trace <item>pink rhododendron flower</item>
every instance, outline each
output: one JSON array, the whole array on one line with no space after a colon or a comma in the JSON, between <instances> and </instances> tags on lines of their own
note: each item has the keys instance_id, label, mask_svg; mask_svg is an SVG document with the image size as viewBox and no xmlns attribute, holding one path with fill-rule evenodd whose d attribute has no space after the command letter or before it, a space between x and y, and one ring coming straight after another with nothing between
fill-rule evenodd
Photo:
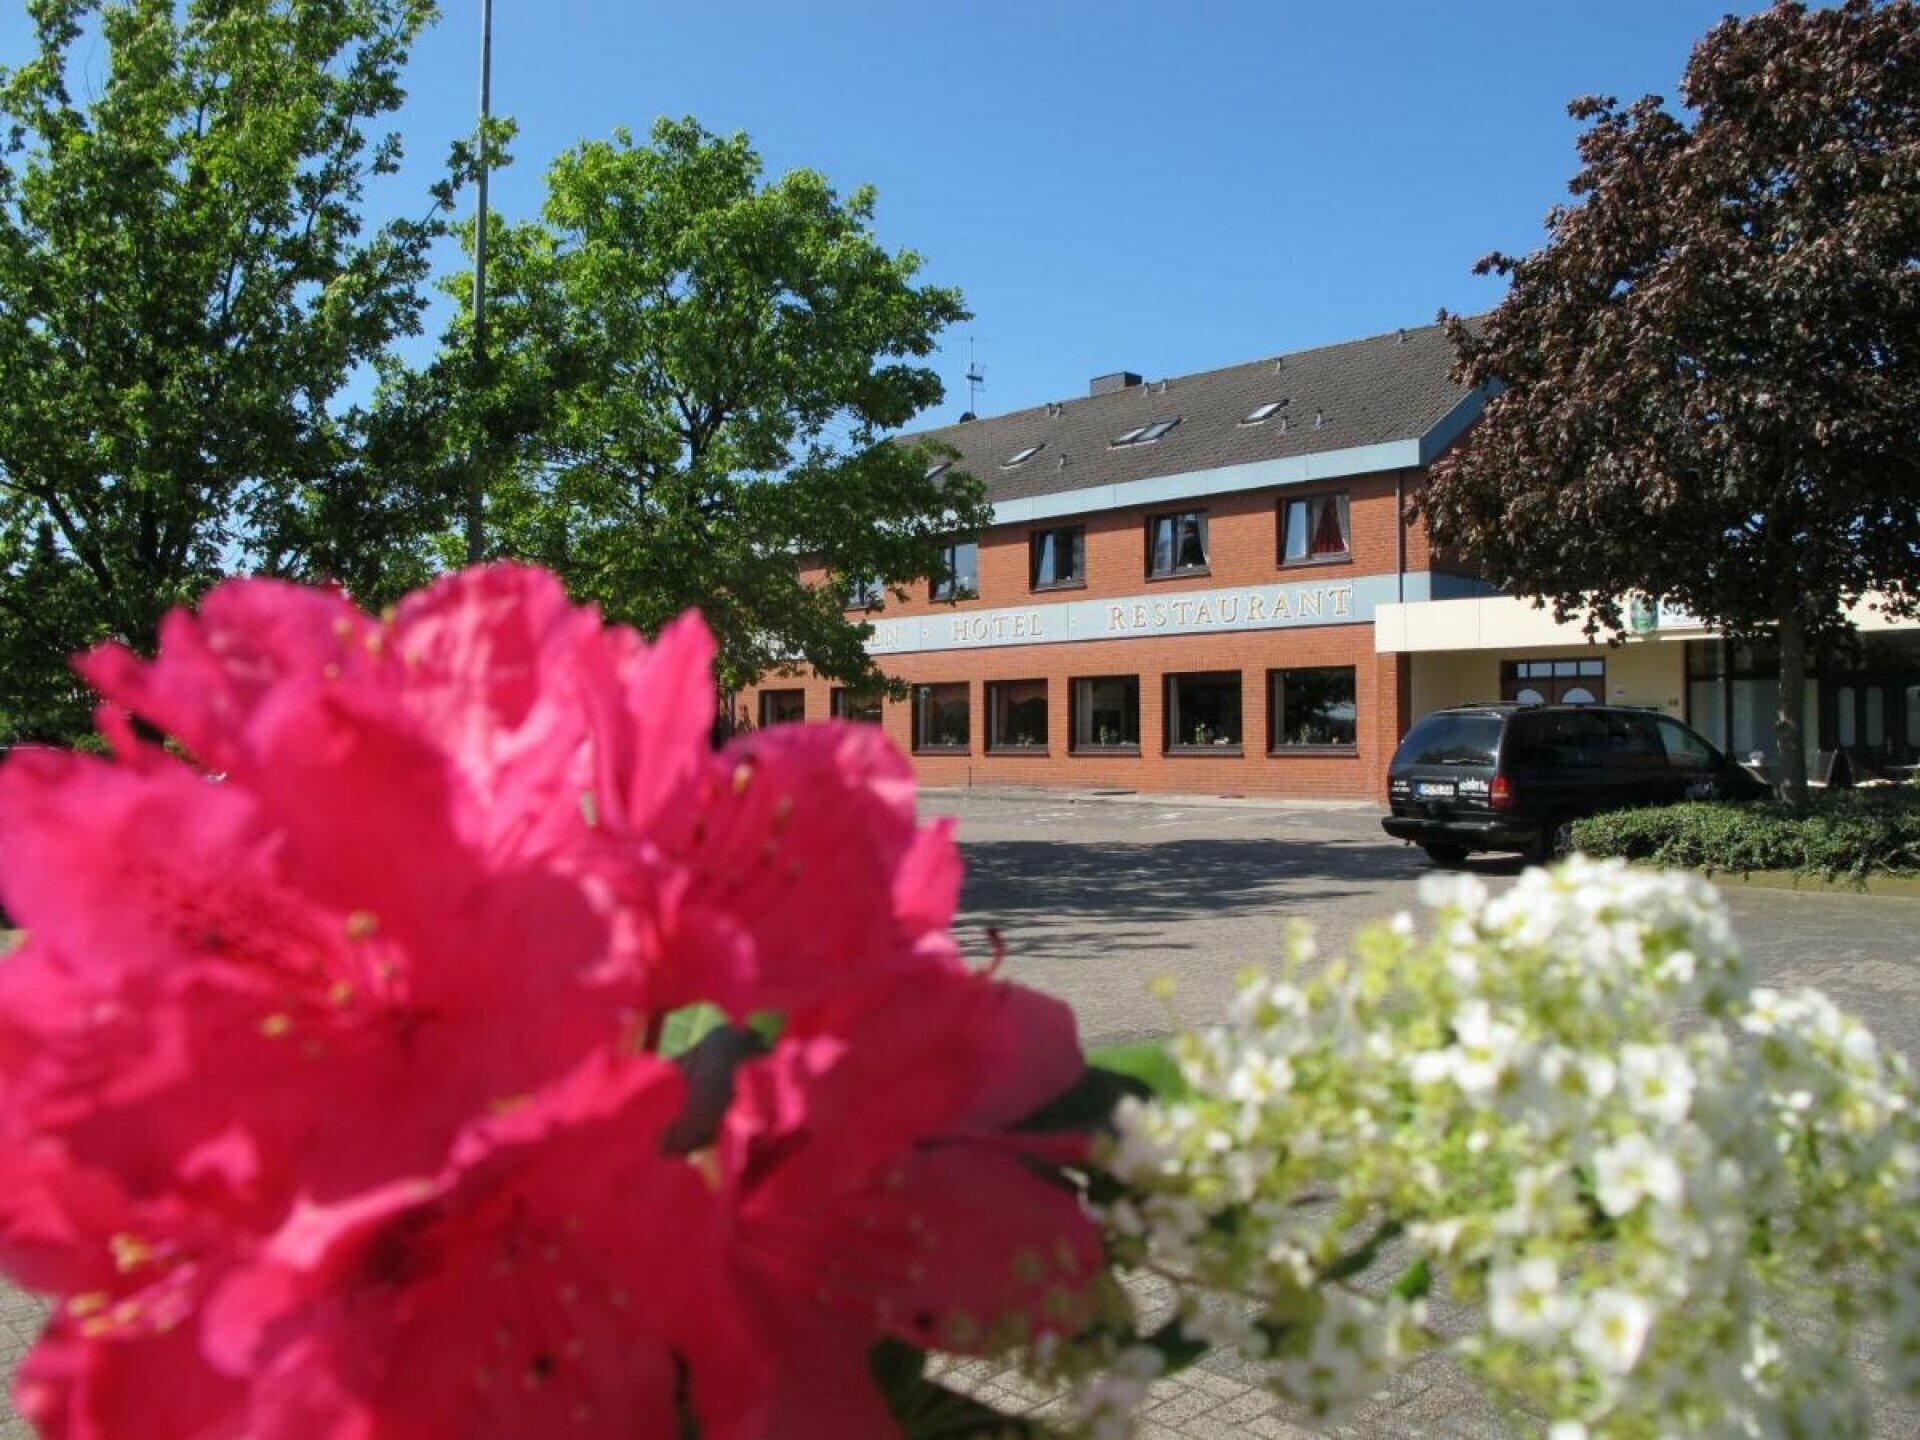
<instances>
[{"instance_id":1,"label":"pink rhododendron flower","mask_svg":"<svg viewBox=\"0 0 1920 1440\"><path fill-rule=\"evenodd\" d=\"M776 731L710 750L712 640L691 615L648 644L569 604L553 576L506 565L453 576L375 621L336 595L258 581L221 586L195 615L170 615L153 661L110 648L87 658L115 759L28 751L0 766L0 893L30 934L0 968L0 1267L65 1299L21 1379L21 1403L48 1436L386 1440L464 1433L678 1435L689 1405L714 1440L892 1431L864 1368L883 1335L959 1348L1072 1324L1099 1255L1075 1197L1043 1169L1076 1153L1074 1142L1007 1132L1077 1078L1081 1063L1064 1008L965 970L949 933L960 877L950 827L919 825L908 767L874 729L834 724ZM787 1016L786 1035L697 1117L678 1068L645 1053L667 1008L696 1001ZM175 736L192 762L138 737L132 716Z\"/></svg>"},{"instance_id":2,"label":"pink rhododendron flower","mask_svg":"<svg viewBox=\"0 0 1920 1440\"><path fill-rule=\"evenodd\" d=\"M720 1213L699 1170L661 1150L661 1134L680 1109L685 1093L675 1067L649 1056L600 1056L522 1107L477 1120L460 1136L446 1170L429 1182L401 1181L333 1206L304 1208L266 1242L256 1263L235 1270L209 1308L206 1346L217 1368L251 1379L253 1433L262 1440L422 1440L449 1435L678 1437L683 1397L712 1431L756 1432L766 1364L736 1311L721 1297Z\"/></svg>"},{"instance_id":3,"label":"pink rhododendron flower","mask_svg":"<svg viewBox=\"0 0 1920 1440\"><path fill-rule=\"evenodd\" d=\"M866 1368L869 1348L885 1335L962 1354L1074 1329L1089 1319L1090 1287L1103 1259L1100 1244L1074 1193L1027 1162L1035 1153L1061 1159L1061 1137L1021 1137L1006 1129L1068 1088L1081 1069L1071 1014L1058 1002L984 976L946 971L894 979L792 1028L768 1057L743 1067L718 1149L739 1267L764 1339L777 1356L773 1432L784 1437L895 1435Z\"/></svg>"}]
</instances>

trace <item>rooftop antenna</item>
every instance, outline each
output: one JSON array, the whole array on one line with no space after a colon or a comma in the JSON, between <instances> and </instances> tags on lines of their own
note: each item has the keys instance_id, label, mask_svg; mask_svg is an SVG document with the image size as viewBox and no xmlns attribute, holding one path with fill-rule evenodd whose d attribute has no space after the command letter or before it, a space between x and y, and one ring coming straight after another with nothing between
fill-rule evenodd
<instances>
[{"instance_id":1,"label":"rooftop antenna","mask_svg":"<svg viewBox=\"0 0 1920 1440\"><path fill-rule=\"evenodd\" d=\"M974 349L975 343L974 337L969 336L969 366L965 378L969 388L969 410L976 414L979 410L978 395L979 391L984 388L984 374L977 362Z\"/></svg>"}]
</instances>

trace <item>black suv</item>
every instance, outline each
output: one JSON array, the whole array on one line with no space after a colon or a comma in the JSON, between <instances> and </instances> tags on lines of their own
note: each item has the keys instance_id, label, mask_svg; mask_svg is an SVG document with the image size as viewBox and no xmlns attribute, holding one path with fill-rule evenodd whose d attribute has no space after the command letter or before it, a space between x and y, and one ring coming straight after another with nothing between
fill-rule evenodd
<instances>
[{"instance_id":1,"label":"black suv","mask_svg":"<svg viewBox=\"0 0 1920 1440\"><path fill-rule=\"evenodd\" d=\"M1601 812L1704 798L1749 799L1768 793L1766 786L1683 723L1653 710L1598 706L1501 704L1449 707L1426 715L1406 734L1389 767L1389 815L1381 821L1388 834L1419 844L1439 865L1457 864L1473 851L1518 852L1540 861L1568 853L1571 822Z\"/></svg>"}]
</instances>

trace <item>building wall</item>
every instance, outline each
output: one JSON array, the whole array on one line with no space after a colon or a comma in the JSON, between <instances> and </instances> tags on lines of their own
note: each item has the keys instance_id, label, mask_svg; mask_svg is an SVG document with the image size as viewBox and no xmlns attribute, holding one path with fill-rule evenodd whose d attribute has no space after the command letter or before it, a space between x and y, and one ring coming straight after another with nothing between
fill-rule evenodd
<instances>
[{"instance_id":1,"label":"building wall","mask_svg":"<svg viewBox=\"0 0 1920 1440\"><path fill-rule=\"evenodd\" d=\"M1384 795L1386 765L1410 716L1406 657L1376 654L1370 622L888 654L880 662L888 675L910 684L965 682L969 686L970 754L916 754L913 764L922 782L931 785L1024 785L1201 793L1374 799ZM1134 508L990 529L979 538L979 597L957 602L933 601L924 581L869 615L878 621L985 610L1295 582L1336 584L1365 575L1393 575L1399 560L1399 489L1419 477L1407 472L1225 495L1162 507ZM1269 751L1269 671L1308 666L1350 666L1355 670L1356 744L1349 749ZM1164 739L1166 675L1232 671L1240 675L1243 744L1235 754L1170 753ZM1075 678L1137 675L1140 688L1140 754L1073 753L1069 744L1071 683ZM1283 566L1279 562L1279 506L1283 500L1337 489L1349 494L1350 557L1344 562ZM1048 736L1045 748L988 752L987 686L995 681L1045 680L1048 694ZM1147 525L1151 515L1203 507L1209 516L1207 573L1155 579L1147 576ZM1034 591L1029 584L1029 537L1035 529L1084 524L1086 581L1082 586ZM761 690L801 690L808 721L829 716L831 686L809 675L769 678L739 699L739 711L757 723ZM912 755L912 702L889 702L882 721L897 746ZM1422 570L1429 556L1423 530L1407 528L1404 564Z\"/></svg>"}]
</instances>

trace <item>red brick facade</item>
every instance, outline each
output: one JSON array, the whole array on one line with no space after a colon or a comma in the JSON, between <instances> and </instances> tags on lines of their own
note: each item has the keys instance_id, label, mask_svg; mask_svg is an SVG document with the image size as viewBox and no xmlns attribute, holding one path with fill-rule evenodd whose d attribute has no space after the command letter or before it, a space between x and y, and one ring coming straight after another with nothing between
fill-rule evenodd
<instances>
[{"instance_id":1,"label":"red brick facade","mask_svg":"<svg viewBox=\"0 0 1920 1440\"><path fill-rule=\"evenodd\" d=\"M1129 789L1158 792L1374 799L1385 793L1385 767L1406 724L1409 699L1405 657L1375 654L1371 622L918 651L880 656L882 669L909 684L966 683L970 743L965 753L914 754L920 781L935 786L998 785ZM996 527L979 536L979 597L959 602L932 601L923 581L870 617L887 621L1021 607L1030 611L1074 601L1179 597L1182 593L1291 583L1330 584L1428 569L1430 551L1422 527L1399 525L1397 497L1419 474L1404 472L1243 492ZM1356 744L1350 747L1270 748L1269 673L1296 667L1350 667L1354 670ZM1165 723L1167 675L1235 671L1240 677L1242 745L1218 752L1168 747ZM1070 696L1075 678L1138 676L1139 754L1074 750L1070 743ZM1280 563L1280 505L1284 499L1339 490L1349 495L1349 557L1340 561L1287 566ZM988 746L987 686L1004 680L1046 682L1046 745L996 751ZM1147 531L1151 516L1194 508L1207 513L1208 565L1204 573L1148 578ZM1084 525L1085 584L1037 591L1029 585L1030 536L1035 530ZM829 716L831 686L809 675L768 678L736 699L736 713L759 724L763 691L801 691L807 721ZM888 701L882 723L902 751L913 755L913 704Z\"/></svg>"}]
</instances>

